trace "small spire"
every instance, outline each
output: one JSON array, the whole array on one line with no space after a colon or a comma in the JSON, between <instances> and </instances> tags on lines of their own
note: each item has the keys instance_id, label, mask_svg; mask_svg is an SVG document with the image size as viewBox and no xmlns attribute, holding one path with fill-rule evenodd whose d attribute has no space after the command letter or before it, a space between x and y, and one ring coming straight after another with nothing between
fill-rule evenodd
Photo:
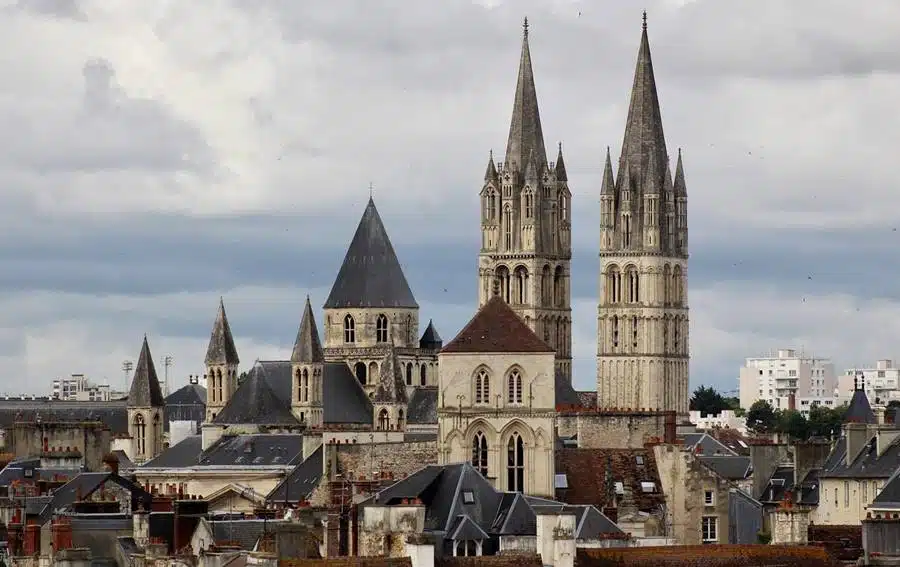
<instances>
[{"instance_id":1,"label":"small spire","mask_svg":"<svg viewBox=\"0 0 900 567\"><path fill-rule=\"evenodd\" d=\"M558 141L558 154L555 165L555 172L557 180L563 181L567 181L567 174L562 151L562 143Z\"/></svg>"},{"instance_id":2,"label":"small spire","mask_svg":"<svg viewBox=\"0 0 900 567\"><path fill-rule=\"evenodd\" d=\"M607 146L606 156L602 181L601 192L603 194L615 194L615 182L613 173L613 169L610 150L609 146Z\"/></svg>"},{"instance_id":3,"label":"small spire","mask_svg":"<svg viewBox=\"0 0 900 567\"><path fill-rule=\"evenodd\" d=\"M373 187L373 183L371 182L369 182L369 189L370 199L374 198L373 197L374 188Z\"/></svg>"},{"instance_id":4,"label":"small spire","mask_svg":"<svg viewBox=\"0 0 900 567\"><path fill-rule=\"evenodd\" d=\"M645 32L647 28L647 13L646 9L644 9L642 15L642 28Z\"/></svg>"},{"instance_id":5,"label":"small spire","mask_svg":"<svg viewBox=\"0 0 900 567\"><path fill-rule=\"evenodd\" d=\"M523 37L527 39L528 35L529 27L527 15L525 18L524 16L523 29Z\"/></svg>"},{"instance_id":6,"label":"small spire","mask_svg":"<svg viewBox=\"0 0 900 567\"><path fill-rule=\"evenodd\" d=\"M498 174L493 157L492 149L489 154L489 162L486 169L485 178L485 182L496 180L498 176Z\"/></svg>"}]
</instances>

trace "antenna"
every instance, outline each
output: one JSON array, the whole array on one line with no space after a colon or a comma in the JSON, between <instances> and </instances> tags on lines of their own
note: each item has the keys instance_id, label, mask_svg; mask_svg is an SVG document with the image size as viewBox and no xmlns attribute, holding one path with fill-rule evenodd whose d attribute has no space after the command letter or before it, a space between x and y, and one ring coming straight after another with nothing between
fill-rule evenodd
<instances>
[{"instance_id":1,"label":"antenna","mask_svg":"<svg viewBox=\"0 0 900 567\"><path fill-rule=\"evenodd\" d=\"M125 376L125 392L128 392L129 388L129 384L128 383L131 372L134 366L133 362L129 360L125 360L122 364L122 369Z\"/></svg>"}]
</instances>

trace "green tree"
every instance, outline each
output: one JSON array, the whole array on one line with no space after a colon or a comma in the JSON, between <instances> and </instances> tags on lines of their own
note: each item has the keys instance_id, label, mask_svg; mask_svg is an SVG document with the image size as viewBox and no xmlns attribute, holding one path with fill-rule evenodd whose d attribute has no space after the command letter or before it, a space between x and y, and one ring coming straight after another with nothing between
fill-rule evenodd
<instances>
[{"instance_id":1,"label":"green tree","mask_svg":"<svg viewBox=\"0 0 900 567\"><path fill-rule=\"evenodd\" d=\"M771 405L765 400L758 400L748 409L746 420L748 429L757 434L768 434L776 431L777 421L777 416L775 411Z\"/></svg>"},{"instance_id":2,"label":"green tree","mask_svg":"<svg viewBox=\"0 0 900 567\"><path fill-rule=\"evenodd\" d=\"M808 439L810 431L809 423L802 413L796 410L784 410L776 413L777 417L777 423L776 427L778 432L786 435L792 440L804 441Z\"/></svg>"},{"instance_id":3,"label":"green tree","mask_svg":"<svg viewBox=\"0 0 900 567\"><path fill-rule=\"evenodd\" d=\"M708 415L716 415L729 408L727 400L713 388L701 384L694 392L690 401L690 411L701 411L701 417Z\"/></svg>"},{"instance_id":4,"label":"green tree","mask_svg":"<svg viewBox=\"0 0 900 567\"><path fill-rule=\"evenodd\" d=\"M846 411L846 405L835 408L830 408L817 404L810 409L808 421L809 429L809 436L834 438L840 435L844 414Z\"/></svg>"},{"instance_id":5,"label":"green tree","mask_svg":"<svg viewBox=\"0 0 900 567\"><path fill-rule=\"evenodd\" d=\"M248 372L244 371L245 372L242 372L238 375L237 384L238 387L245 381L248 376Z\"/></svg>"}]
</instances>

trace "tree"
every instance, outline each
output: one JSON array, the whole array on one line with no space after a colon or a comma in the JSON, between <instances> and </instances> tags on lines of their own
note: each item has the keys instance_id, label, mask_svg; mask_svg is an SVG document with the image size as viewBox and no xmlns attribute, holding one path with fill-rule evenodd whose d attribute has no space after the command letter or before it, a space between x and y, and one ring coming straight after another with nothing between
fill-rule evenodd
<instances>
[{"instance_id":1,"label":"tree","mask_svg":"<svg viewBox=\"0 0 900 567\"><path fill-rule=\"evenodd\" d=\"M802 413L796 410L783 410L776 413L777 421L776 428L779 433L786 435L792 440L806 441L809 436L809 423Z\"/></svg>"},{"instance_id":2,"label":"tree","mask_svg":"<svg viewBox=\"0 0 900 567\"><path fill-rule=\"evenodd\" d=\"M710 415L716 415L729 408L728 402L713 388L701 384L694 392L691 398L689 408L693 411L701 411L701 418Z\"/></svg>"},{"instance_id":3,"label":"tree","mask_svg":"<svg viewBox=\"0 0 900 567\"><path fill-rule=\"evenodd\" d=\"M747 428L751 431L757 434L768 434L776 431L777 420L777 416L775 411L771 405L765 400L758 400L752 405L747 413Z\"/></svg>"},{"instance_id":4,"label":"tree","mask_svg":"<svg viewBox=\"0 0 900 567\"><path fill-rule=\"evenodd\" d=\"M846 405L835 408L830 408L817 404L811 407L808 420L809 431L808 432L810 437L819 437L834 438L840 435L844 415L846 411Z\"/></svg>"}]
</instances>

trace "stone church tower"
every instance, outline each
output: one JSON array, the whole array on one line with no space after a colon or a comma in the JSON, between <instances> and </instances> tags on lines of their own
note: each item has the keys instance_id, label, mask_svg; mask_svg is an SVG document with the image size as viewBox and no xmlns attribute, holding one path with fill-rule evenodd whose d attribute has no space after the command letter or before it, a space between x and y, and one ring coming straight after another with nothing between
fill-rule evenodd
<instances>
[{"instance_id":1,"label":"stone church tower","mask_svg":"<svg viewBox=\"0 0 900 567\"><path fill-rule=\"evenodd\" d=\"M615 175L608 149L601 191L600 293L598 315L598 405L602 408L619 408L675 410L681 415L688 411L689 333L687 290L688 241L687 236L687 195L680 149L673 178L666 146L647 32L645 13L622 149Z\"/></svg>"},{"instance_id":2,"label":"stone church tower","mask_svg":"<svg viewBox=\"0 0 900 567\"><path fill-rule=\"evenodd\" d=\"M127 399L127 411L131 444L131 452L129 456L134 463L140 464L153 458L163 451L164 413L165 402L149 348L147 338L145 335Z\"/></svg>"},{"instance_id":3,"label":"stone church tower","mask_svg":"<svg viewBox=\"0 0 900 567\"><path fill-rule=\"evenodd\" d=\"M570 300L571 222L571 200L561 146L555 163L548 162L539 112L528 39L528 23L526 18L514 105L505 157L502 163L496 165L491 152L481 192L482 228L482 245L479 257L479 305L483 307L492 297L495 283L499 284L501 296L535 333L556 351L556 372L571 381L571 304Z\"/></svg>"},{"instance_id":4,"label":"stone church tower","mask_svg":"<svg viewBox=\"0 0 900 567\"><path fill-rule=\"evenodd\" d=\"M206 422L212 422L216 417L228 404L237 389L239 359L233 337L224 308L224 302L220 298L220 303L212 331L205 360L207 389Z\"/></svg>"},{"instance_id":5,"label":"stone church tower","mask_svg":"<svg viewBox=\"0 0 900 567\"><path fill-rule=\"evenodd\" d=\"M309 297L307 296L305 307L290 361L292 369L292 411L301 424L311 427L320 427L324 424L323 382L325 359Z\"/></svg>"}]
</instances>

